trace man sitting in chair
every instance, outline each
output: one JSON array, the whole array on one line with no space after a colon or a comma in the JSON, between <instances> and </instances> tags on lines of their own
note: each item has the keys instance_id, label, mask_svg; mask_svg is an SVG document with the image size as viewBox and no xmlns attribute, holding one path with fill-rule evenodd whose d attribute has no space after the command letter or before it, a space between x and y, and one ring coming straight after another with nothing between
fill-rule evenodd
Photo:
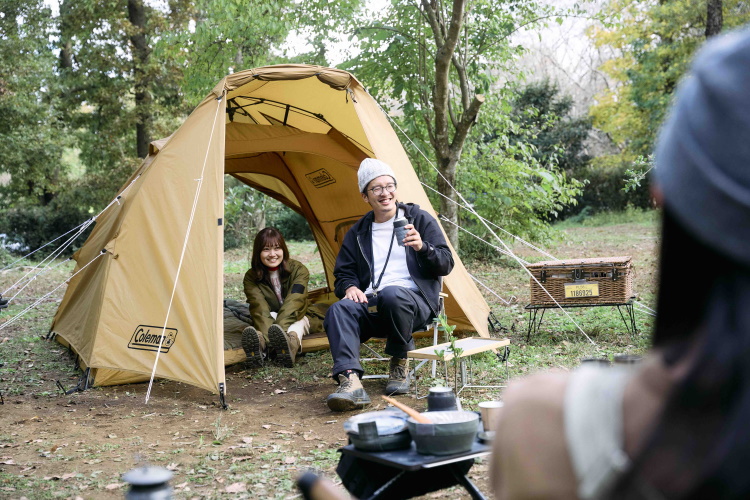
<instances>
[{"instance_id":1,"label":"man sitting in chair","mask_svg":"<svg viewBox=\"0 0 750 500\"><path fill-rule=\"evenodd\" d=\"M327 312L324 323L334 363L332 376L339 384L338 390L327 397L327 404L332 411L344 411L362 408L371 402L361 383L363 370L359 361L360 344L372 337L387 338L385 352L391 356L388 381L385 392L389 394L405 394L409 389L407 352L415 348L412 333L427 325L437 314L439 307L440 277L449 274L454 265L453 257L436 220L417 205L400 203L396 200L397 181L393 170L381 160L368 158L362 162L358 171L358 184L363 200L373 208L349 229L345 237L335 264L335 293L341 300L333 304ZM396 238L395 219L407 218L406 233L401 242Z\"/></svg>"}]
</instances>

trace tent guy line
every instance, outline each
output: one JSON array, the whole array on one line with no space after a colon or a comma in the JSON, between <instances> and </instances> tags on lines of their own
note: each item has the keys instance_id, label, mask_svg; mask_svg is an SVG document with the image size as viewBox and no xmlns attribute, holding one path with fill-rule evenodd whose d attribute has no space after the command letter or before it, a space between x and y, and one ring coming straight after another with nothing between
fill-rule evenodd
<instances>
[{"instance_id":1,"label":"tent guy line","mask_svg":"<svg viewBox=\"0 0 750 500\"><path fill-rule=\"evenodd\" d=\"M476 239L484 243L504 255L510 256L510 254L501 248L491 243L468 230L453 222L444 216L440 214L440 220L448 223L456 227L460 230L470 235ZM525 260L518 258L525 265L530 264Z\"/></svg>"},{"instance_id":2,"label":"tent guy line","mask_svg":"<svg viewBox=\"0 0 750 500\"><path fill-rule=\"evenodd\" d=\"M509 236L513 238L532 249L548 257L552 260L560 260L542 249L518 236L511 233L488 219L479 216L481 219L490 224ZM469 209L462 204L441 193L435 189L423 182L420 182L423 186L452 203L468 211ZM481 240L496 248L497 247L483 240Z\"/></svg>"},{"instance_id":3,"label":"tent guy line","mask_svg":"<svg viewBox=\"0 0 750 500\"><path fill-rule=\"evenodd\" d=\"M10 268L20 261L30 256L49 245L77 230L76 234L70 238L43 260L40 264L36 266L0 295L4 295L24 281L31 272L40 267L40 265L49 260L56 258L82 234L90 226L95 223L97 219L111 207L115 204L120 204L120 198L133 184L141 175L137 175L132 182L113 198L99 213L70 230L13 262L1 270L5 270ZM43 268L42 270L29 280L30 281L43 272L47 268ZM19 293L16 293L11 299L15 297Z\"/></svg>"},{"instance_id":4,"label":"tent guy line","mask_svg":"<svg viewBox=\"0 0 750 500\"><path fill-rule=\"evenodd\" d=\"M102 250L99 254L88 263L80 269L69 278L65 280L52 290L37 300L25 309L18 313L17 315L0 325L0 331L1 331L12 324L20 318L27 312L35 307L71 280L99 258L107 253L107 250Z\"/></svg>"},{"instance_id":5,"label":"tent guy line","mask_svg":"<svg viewBox=\"0 0 750 500\"><path fill-rule=\"evenodd\" d=\"M78 226L78 231L65 242L46 257L37 265L32 267L28 272L1 294L4 295L14 289L26 280L26 284L17 292L12 296L10 300L13 300L29 283L48 268L51 262L53 262L55 258L59 257L64 250L69 246L93 223L91 218L84 223ZM33 276L29 277L34 271L39 271Z\"/></svg>"},{"instance_id":6,"label":"tent guy line","mask_svg":"<svg viewBox=\"0 0 750 500\"><path fill-rule=\"evenodd\" d=\"M510 300L505 300L493 290L473 275L473 274L469 273L469 276L477 283L483 287L501 301L507 306L517 302L518 298L514 295L510 297Z\"/></svg>"},{"instance_id":7,"label":"tent guy line","mask_svg":"<svg viewBox=\"0 0 750 500\"><path fill-rule=\"evenodd\" d=\"M51 267L49 264L41 269L33 276L27 279L25 284L12 296L8 300L9 302L14 301L19 294L28 286L35 280L40 276L51 270L53 270L68 262L73 259L68 258ZM39 269L36 267L31 270Z\"/></svg>"},{"instance_id":8,"label":"tent guy line","mask_svg":"<svg viewBox=\"0 0 750 500\"><path fill-rule=\"evenodd\" d=\"M166 336L167 325L173 304L186 251L203 183L207 163L214 134L217 117L219 116L222 104L224 103L224 94L216 99L217 106L210 134L207 145L200 176L197 180L197 185L187 227L182 249L166 314L152 370L145 398L145 405L149 402L151 392L159 359ZM223 404L223 392L220 396Z\"/></svg>"},{"instance_id":9,"label":"tent guy line","mask_svg":"<svg viewBox=\"0 0 750 500\"><path fill-rule=\"evenodd\" d=\"M3 268L0 271L4 271L12 268L18 263L34 254L47 246L48 246L72 232L77 230L82 226L87 224L91 219L87 219L87 220L54 239L46 243L25 255L20 257ZM15 283L1 294L3 295L15 287L18 283Z\"/></svg>"}]
</instances>

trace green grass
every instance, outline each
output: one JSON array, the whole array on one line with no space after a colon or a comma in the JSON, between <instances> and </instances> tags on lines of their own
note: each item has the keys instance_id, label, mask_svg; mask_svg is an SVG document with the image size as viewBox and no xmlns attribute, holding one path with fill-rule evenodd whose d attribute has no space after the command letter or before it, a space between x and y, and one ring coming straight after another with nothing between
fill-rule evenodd
<instances>
[{"instance_id":1,"label":"green grass","mask_svg":"<svg viewBox=\"0 0 750 500\"><path fill-rule=\"evenodd\" d=\"M607 211L589 215L584 218L572 217L555 224L554 227L557 231L577 227L598 227L625 224L634 224L650 226L658 223L659 212L652 210L647 210L631 207L626 210L618 212Z\"/></svg>"}]
</instances>

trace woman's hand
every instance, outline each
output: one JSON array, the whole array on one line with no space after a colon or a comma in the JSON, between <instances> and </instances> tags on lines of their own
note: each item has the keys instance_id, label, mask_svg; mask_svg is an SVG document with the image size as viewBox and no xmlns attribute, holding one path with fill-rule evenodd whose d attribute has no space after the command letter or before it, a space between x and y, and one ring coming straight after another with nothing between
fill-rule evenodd
<instances>
[{"instance_id":1,"label":"woman's hand","mask_svg":"<svg viewBox=\"0 0 750 500\"><path fill-rule=\"evenodd\" d=\"M344 298L352 300L358 303L367 303L368 300L364 292L361 291L358 287L354 286L350 286L346 290Z\"/></svg>"}]
</instances>

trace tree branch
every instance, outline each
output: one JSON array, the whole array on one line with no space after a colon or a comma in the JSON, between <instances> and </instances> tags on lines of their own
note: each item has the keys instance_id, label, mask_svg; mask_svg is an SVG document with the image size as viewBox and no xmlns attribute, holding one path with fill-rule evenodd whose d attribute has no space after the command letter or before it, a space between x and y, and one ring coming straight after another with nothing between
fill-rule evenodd
<instances>
[{"instance_id":1,"label":"tree branch","mask_svg":"<svg viewBox=\"0 0 750 500\"><path fill-rule=\"evenodd\" d=\"M456 130L451 146L451 151L460 151L467 136L470 129L476 120L481 106L485 101L485 95L477 94L464 114L460 123Z\"/></svg>"}]
</instances>

